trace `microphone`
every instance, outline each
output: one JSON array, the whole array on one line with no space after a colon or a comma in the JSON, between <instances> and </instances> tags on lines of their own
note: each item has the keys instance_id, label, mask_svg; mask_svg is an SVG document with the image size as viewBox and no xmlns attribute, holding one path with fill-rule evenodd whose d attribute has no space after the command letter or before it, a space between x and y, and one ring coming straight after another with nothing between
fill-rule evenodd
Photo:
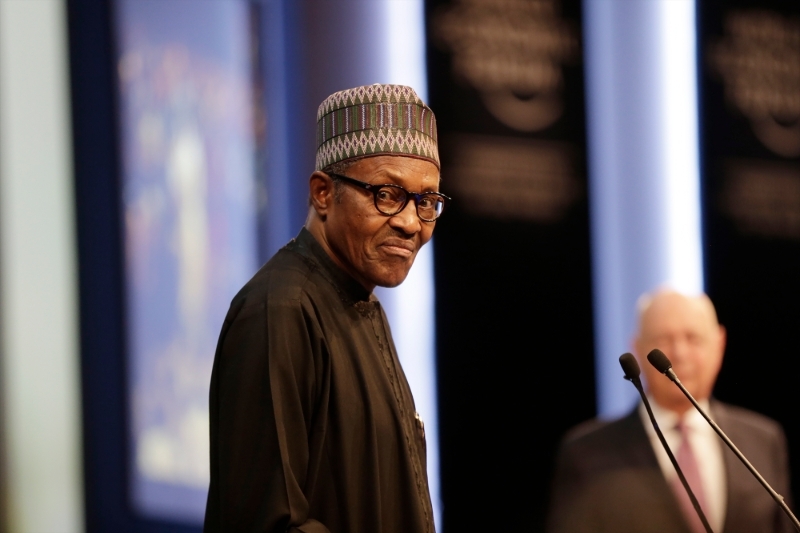
<instances>
[{"instance_id":1,"label":"microphone","mask_svg":"<svg viewBox=\"0 0 800 533\"><path fill-rule=\"evenodd\" d=\"M634 356L630 353L625 353L620 356L619 361L622 368L625 373L624 380L632 381L638 390L637 382L640 386L641 383L639 379L640 372L640 368Z\"/></svg>"},{"instance_id":2,"label":"microphone","mask_svg":"<svg viewBox=\"0 0 800 533\"><path fill-rule=\"evenodd\" d=\"M665 354L658 349L653 349L647 356L648 361L660 372L665 375L676 384L687 398L720 437L761 484L791 520L796 531L800 531L800 522L790 509L786 503L783 496L777 493L760 474L712 419L707 415L694 398L681 382L673 370L671 362Z\"/></svg>"},{"instance_id":3,"label":"microphone","mask_svg":"<svg viewBox=\"0 0 800 533\"><path fill-rule=\"evenodd\" d=\"M625 353L619 357L620 364L625 374L624 378L632 383L639 393L641 397L651 422L658 437L676 471L679 478L683 486L687 492L691 502L703 525L707 533L713 533L708 521L672 452L654 416L649 402L645 394L639 377L640 373L640 368L634 356L630 353Z\"/></svg>"},{"instance_id":4,"label":"microphone","mask_svg":"<svg viewBox=\"0 0 800 533\"><path fill-rule=\"evenodd\" d=\"M665 354L660 349L653 349L647 356L648 361L661 373L666 375L671 380L674 382L679 381L674 371L673 372L671 362ZM689 396L690 400L694 399L685 391L683 392Z\"/></svg>"}]
</instances>

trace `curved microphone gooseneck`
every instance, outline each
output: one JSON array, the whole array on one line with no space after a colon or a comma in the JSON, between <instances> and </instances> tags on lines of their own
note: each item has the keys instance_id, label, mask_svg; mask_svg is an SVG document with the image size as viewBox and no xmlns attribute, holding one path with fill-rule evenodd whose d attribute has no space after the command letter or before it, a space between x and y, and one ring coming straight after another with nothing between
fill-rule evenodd
<instances>
[{"instance_id":1,"label":"curved microphone gooseneck","mask_svg":"<svg viewBox=\"0 0 800 533\"><path fill-rule=\"evenodd\" d=\"M719 427L704 411L678 378L672 368L672 364L666 355L658 349L653 349L647 356L648 361L660 372L665 375L680 388L683 393L711 426L720 437L761 484L791 520L794 526L795 530L800 532L800 523L786 503L784 497L776 492L760 474Z\"/></svg>"},{"instance_id":2,"label":"curved microphone gooseneck","mask_svg":"<svg viewBox=\"0 0 800 533\"><path fill-rule=\"evenodd\" d=\"M659 439L675 469L682 484L688 494L689 498L707 533L713 533L708 521L684 475L665 439L661 430L654 416L649 402L643 390L640 378L640 368L634 356L630 353L626 353L620 356L619 361L625 374L624 378L632 383L640 394L651 422Z\"/></svg>"}]
</instances>

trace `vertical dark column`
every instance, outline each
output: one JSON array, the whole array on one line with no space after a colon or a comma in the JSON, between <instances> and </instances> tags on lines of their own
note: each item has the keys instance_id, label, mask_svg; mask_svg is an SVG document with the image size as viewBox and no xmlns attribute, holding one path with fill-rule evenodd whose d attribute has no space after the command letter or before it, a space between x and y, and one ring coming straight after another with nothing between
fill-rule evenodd
<instances>
[{"instance_id":1,"label":"vertical dark column","mask_svg":"<svg viewBox=\"0 0 800 533\"><path fill-rule=\"evenodd\" d=\"M115 141L114 79L110 3L73 0L68 2L73 147L77 213L79 280L85 494L87 532L105 531L115 515L124 510L124 482L126 478L125 451L119 444L127 442L124 420L124 375L122 327L122 274L117 163Z\"/></svg>"},{"instance_id":2,"label":"vertical dark column","mask_svg":"<svg viewBox=\"0 0 800 533\"><path fill-rule=\"evenodd\" d=\"M253 118L255 149L255 169L256 177L255 192L256 214L258 222L258 261L263 262L272 255L269 224L270 218L267 209L269 186L270 151L268 149L268 130L269 118L266 110L271 100L266 87L266 73L270 65L269 54L275 52L269 48L272 44L268 39L268 23L266 18L274 15L276 10L269 11L261 2L252 2L249 7L250 33L251 38L250 45L251 83L253 94Z\"/></svg>"},{"instance_id":3,"label":"vertical dark column","mask_svg":"<svg viewBox=\"0 0 800 533\"><path fill-rule=\"evenodd\" d=\"M789 437L795 492L800 484L800 425L797 420L796 374L785 371L794 366L800 310L800 118L800 3L795 1L761 0L708 1L700 3L700 54L704 172L704 197L707 289L729 334L726 358L715 392L719 398L769 415L782 423Z\"/></svg>"},{"instance_id":4,"label":"vertical dark column","mask_svg":"<svg viewBox=\"0 0 800 533\"><path fill-rule=\"evenodd\" d=\"M543 530L553 459L559 439L570 426L595 414L595 401L589 236L580 1L559 1L478 3L455 0L428 0L430 104L437 116L442 160L442 190L455 200L436 227L437 336L444 531Z\"/></svg>"}]
</instances>

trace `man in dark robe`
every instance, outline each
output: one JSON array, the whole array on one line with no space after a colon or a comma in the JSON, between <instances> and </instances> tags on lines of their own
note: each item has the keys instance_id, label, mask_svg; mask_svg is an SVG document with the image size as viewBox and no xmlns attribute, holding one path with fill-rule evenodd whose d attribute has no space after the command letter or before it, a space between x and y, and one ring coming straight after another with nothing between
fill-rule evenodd
<instances>
[{"instance_id":1,"label":"man in dark robe","mask_svg":"<svg viewBox=\"0 0 800 533\"><path fill-rule=\"evenodd\" d=\"M431 238L433 228L447 198L439 193L439 166L434 115L409 87L376 84L335 93L324 101L318 110L317 169L310 177L310 210L304 229L257 273L234 298L222 328L214 363L210 392L211 476L204 532L236 532L427 533L435 531L427 480L424 430L398 358L385 315L372 291L375 286L396 286L404 280L420 247Z\"/></svg>"}]
</instances>

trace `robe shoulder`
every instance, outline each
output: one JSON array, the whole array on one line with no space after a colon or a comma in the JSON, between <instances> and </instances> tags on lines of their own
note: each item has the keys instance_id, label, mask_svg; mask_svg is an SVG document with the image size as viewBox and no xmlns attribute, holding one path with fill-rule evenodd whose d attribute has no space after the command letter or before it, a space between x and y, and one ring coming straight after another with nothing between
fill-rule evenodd
<instances>
[{"instance_id":1,"label":"robe shoulder","mask_svg":"<svg viewBox=\"0 0 800 533\"><path fill-rule=\"evenodd\" d=\"M206 533L226 531L285 531L293 526L315 531L328 531L309 515L309 503L303 491L309 475L309 430L320 400L325 398L324 386L328 377L327 348L311 306L306 305L314 299L307 292L320 292L313 264L298 254L284 248L255 274L233 299L221 332L214 363L209 398L211 445L211 479L205 524Z\"/></svg>"},{"instance_id":2,"label":"robe shoulder","mask_svg":"<svg viewBox=\"0 0 800 533\"><path fill-rule=\"evenodd\" d=\"M251 306L278 305L287 305L293 302L299 302L308 296L308 292L318 292L322 289L319 285L321 275L318 265L294 251L284 248L265 264L258 271L240 290L232 300L227 319L235 319L238 313Z\"/></svg>"}]
</instances>

